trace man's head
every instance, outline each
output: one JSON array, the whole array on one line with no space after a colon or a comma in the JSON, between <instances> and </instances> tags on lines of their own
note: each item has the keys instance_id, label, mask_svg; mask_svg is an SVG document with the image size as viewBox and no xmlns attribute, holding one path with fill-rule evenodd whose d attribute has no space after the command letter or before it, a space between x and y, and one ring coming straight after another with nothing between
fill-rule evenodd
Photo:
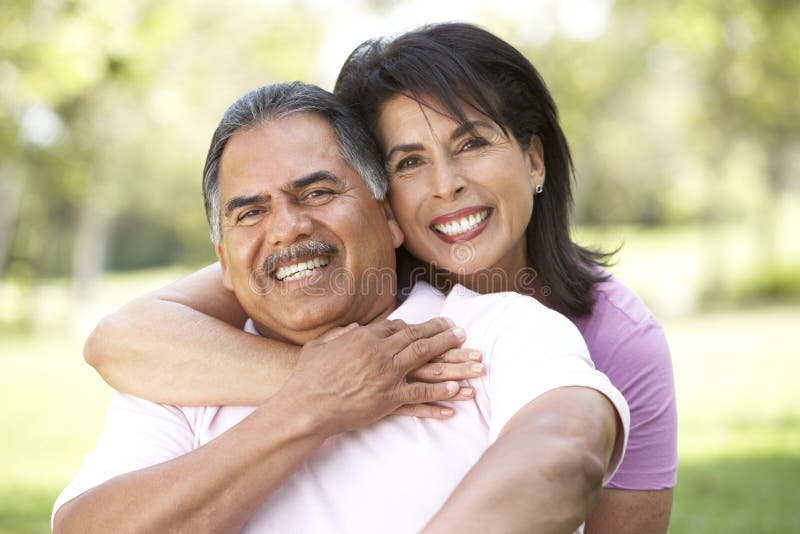
<instances>
[{"instance_id":1,"label":"man's head","mask_svg":"<svg viewBox=\"0 0 800 534\"><path fill-rule=\"evenodd\" d=\"M403 239L395 221L389 221L383 199L387 186L375 143L355 116L332 95L314 86L296 83L268 85L246 94L228 109L214 134L205 165L203 187L208 219L227 288L231 289L263 334L303 344L331 327L355 321L365 323L391 308L394 302L394 250Z\"/></svg>"}]
</instances>

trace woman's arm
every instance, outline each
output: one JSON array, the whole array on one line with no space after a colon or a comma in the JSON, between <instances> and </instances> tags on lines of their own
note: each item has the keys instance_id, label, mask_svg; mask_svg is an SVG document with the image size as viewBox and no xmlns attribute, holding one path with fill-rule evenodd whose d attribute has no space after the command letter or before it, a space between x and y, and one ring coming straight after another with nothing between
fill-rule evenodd
<instances>
[{"instance_id":1,"label":"woman's arm","mask_svg":"<svg viewBox=\"0 0 800 534\"><path fill-rule=\"evenodd\" d=\"M242 328L247 317L234 295L223 287L220 265L215 263L170 285L138 298L102 320L90 335L84 347L84 357L113 388L158 403L183 406L208 405L260 405L284 386L295 366L301 348L243 332ZM482 375L479 353L453 345L445 352L410 374L411 379L429 382L466 379ZM436 406L427 404L412 404L399 408L397 414L441 418L449 416ZM471 391L467 389L453 400L469 399ZM351 350L340 343L331 343L332 350Z\"/></svg>"},{"instance_id":2,"label":"woman's arm","mask_svg":"<svg viewBox=\"0 0 800 534\"><path fill-rule=\"evenodd\" d=\"M90 335L84 347L84 357L114 389L160 403L185 406L234 404L255 405L262 403L280 389L294 368L300 348L246 333L242 329L247 316L232 293L223 288L220 264L213 264L174 283L136 299L102 320Z\"/></svg>"}]
</instances>

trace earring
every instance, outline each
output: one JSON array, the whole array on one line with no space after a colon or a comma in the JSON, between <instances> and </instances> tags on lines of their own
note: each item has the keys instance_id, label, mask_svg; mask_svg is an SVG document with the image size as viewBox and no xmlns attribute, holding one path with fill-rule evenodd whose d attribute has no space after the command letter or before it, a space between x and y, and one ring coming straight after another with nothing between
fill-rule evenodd
<instances>
[{"instance_id":1,"label":"earring","mask_svg":"<svg viewBox=\"0 0 800 534\"><path fill-rule=\"evenodd\" d=\"M539 184L538 183L535 187L535 194L541 194L543 191L543 185Z\"/></svg>"}]
</instances>

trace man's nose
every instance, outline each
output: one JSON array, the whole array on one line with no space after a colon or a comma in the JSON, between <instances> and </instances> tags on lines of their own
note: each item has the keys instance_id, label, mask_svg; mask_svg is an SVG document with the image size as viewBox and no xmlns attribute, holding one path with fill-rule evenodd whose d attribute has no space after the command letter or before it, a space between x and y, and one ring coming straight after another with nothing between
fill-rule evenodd
<instances>
[{"instance_id":1,"label":"man's nose","mask_svg":"<svg viewBox=\"0 0 800 534\"><path fill-rule=\"evenodd\" d=\"M466 182L462 176L458 165L446 158L442 158L433 165L433 188L434 197L447 201L452 201L466 188Z\"/></svg>"},{"instance_id":2,"label":"man's nose","mask_svg":"<svg viewBox=\"0 0 800 534\"><path fill-rule=\"evenodd\" d=\"M313 229L313 224L311 220L305 212L302 206L297 205L290 202L281 202L273 205L273 210L269 219L266 232L268 241L274 246L289 245L296 242L300 239L310 237Z\"/></svg>"}]
</instances>

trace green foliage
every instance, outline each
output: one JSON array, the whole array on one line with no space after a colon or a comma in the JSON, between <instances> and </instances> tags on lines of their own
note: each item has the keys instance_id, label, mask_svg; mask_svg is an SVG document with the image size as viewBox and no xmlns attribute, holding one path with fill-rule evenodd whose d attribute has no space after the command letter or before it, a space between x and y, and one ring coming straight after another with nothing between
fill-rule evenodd
<instances>
[{"instance_id":1,"label":"green foliage","mask_svg":"<svg viewBox=\"0 0 800 534\"><path fill-rule=\"evenodd\" d=\"M772 269L764 270L746 280L734 291L731 300L725 304L741 307L746 307L762 305L769 303L783 304L792 303L800 303L800 264L795 265L776 267Z\"/></svg>"},{"instance_id":2,"label":"green foliage","mask_svg":"<svg viewBox=\"0 0 800 534\"><path fill-rule=\"evenodd\" d=\"M231 5L214 1L138 0L127 2L97 2L89 0L12 0L0 3L0 214L0 260L0 273L23 281L70 274L91 278L103 269L204 262L213 259L200 200L200 174L211 133L226 106L246 90L270 81L293 79L317 81L323 69L319 54L329 28L346 20L346 9L391 17L394 4L383 1L342 7L343 16L332 17L313 3L248 0ZM532 8L529 16L499 15L483 4L481 23L524 50L552 88L573 152L577 170L576 219L584 225L722 223L739 217L759 226L764 243L776 242L779 231L767 216L781 194L800 187L797 161L800 144L800 101L795 96L800 64L800 3L785 1L732 0L639 2L618 0L613 4L604 33L589 41L567 36L545 9ZM769 265L770 246L761 251Z\"/></svg>"},{"instance_id":3,"label":"green foliage","mask_svg":"<svg viewBox=\"0 0 800 534\"><path fill-rule=\"evenodd\" d=\"M177 1L93 2L87 0L3 3L0 10L0 177L16 182L21 190L19 216L7 224L0 221L0 234L13 233L9 251L0 250L2 266L26 262L36 277L68 274L82 264L106 264L105 257L80 257L91 241L101 241L92 249L102 251L112 232L94 230L98 226L120 229L133 214L137 220L169 221L174 229L149 236L143 234L155 225L141 225L126 229L128 242L147 244L148 250L123 252L121 243L112 245L109 258L113 266L163 265L178 259L208 258L210 249L199 194L200 173L208 140L225 106L242 93L266 81L310 77L309 58L317 48L316 24L304 7L267 7L256 1L241 3L236 10L209 0L187 4ZM160 247L154 243L160 238L168 238Z\"/></svg>"},{"instance_id":4,"label":"green foliage","mask_svg":"<svg viewBox=\"0 0 800 534\"><path fill-rule=\"evenodd\" d=\"M575 158L578 180L576 216L582 224L638 223L657 224L713 220L764 210L775 194L799 179L795 170L783 161L789 153L796 153L800 142L800 101L796 96L796 80L800 78L800 6L795 2L716 1L640 2L616 1L605 34L594 41L582 42L558 36L542 44L521 45L553 89Z\"/></svg>"}]
</instances>

